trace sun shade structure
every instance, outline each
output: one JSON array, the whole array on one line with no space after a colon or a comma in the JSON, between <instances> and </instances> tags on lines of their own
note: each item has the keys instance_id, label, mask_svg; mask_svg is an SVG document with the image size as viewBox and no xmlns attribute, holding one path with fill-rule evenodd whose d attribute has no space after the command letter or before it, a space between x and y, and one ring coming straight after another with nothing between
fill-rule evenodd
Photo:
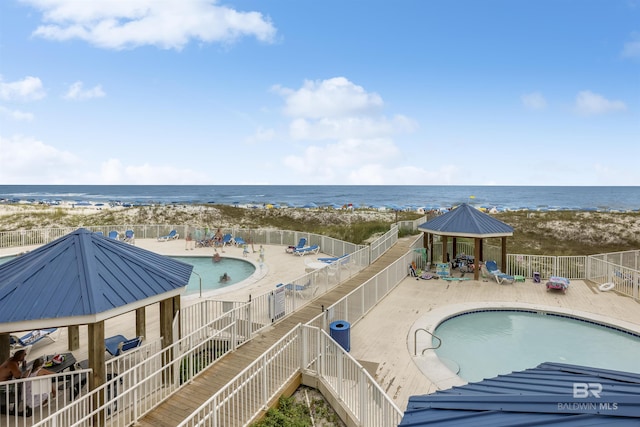
<instances>
[{"instance_id":1,"label":"sun shade structure","mask_svg":"<svg viewBox=\"0 0 640 427\"><path fill-rule=\"evenodd\" d=\"M104 371L104 320L135 310L136 314L146 306L156 303L171 305L171 310L161 310L161 331L164 323L163 336L172 342L171 324L172 318L164 319L162 313L171 313L172 317L179 308L179 297L188 283L193 267L188 264L115 240L107 238L82 228L1 265L0 267L0 352L8 356L9 332L69 326L70 350L76 349L72 341L77 340L77 325L89 325L89 366L99 371L99 364ZM145 325L137 325L137 329L143 329Z\"/></svg>"},{"instance_id":2,"label":"sun shade structure","mask_svg":"<svg viewBox=\"0 0 640 427\"><path fill-rule=\"evenodd\" d=\"M446 262L447 237L454 237L454 256L455 258L456 237L474 238L474 255L476 260L482 260L482 238L502 238L502 266L506 265L506 237L513 236L513 227L465 203L446 213L436 217L419 226L418 230L425 233L425 247L432 247L433 234L442 236L443 244L443 262ZM474 277L478 281L480 268L475 268Z\"/></svg>"},{"instance_id":3,"label":"sun shade structure","mask_svg":"<svg viewBox=\"0 0 640 427\"><path fill-rule=\"evenodd\" d=\"M399 426L456 426L465 425L481 427L516 425L591 426L593 425L622 426L640 425L640 374L558 363L543 363L535 368L496 377L427 395L410 397L404 416Z\"/></svg>"},{"instance_id":4,"label":"sun shade structure","mask_svg":"<svg viewBox=\"0 0 640 427\"><path fill-rule=\"evenodd\" d=\"M171 295L179 295L187 284L193 267L188 264L133 246L99 236L87 229L79 229L48 244L0 265L0 333L43 328L43 320L55 327L92 323L112 317L115 311L120 315L122 307L127 306L131 309L145 306Z\"/></svg>"}]
</instances>

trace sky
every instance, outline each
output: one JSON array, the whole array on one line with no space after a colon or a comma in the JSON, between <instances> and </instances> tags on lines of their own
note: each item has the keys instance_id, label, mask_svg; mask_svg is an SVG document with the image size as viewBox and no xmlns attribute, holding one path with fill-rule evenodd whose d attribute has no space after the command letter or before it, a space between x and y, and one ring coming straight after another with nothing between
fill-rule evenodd
<instances>
[{"instance_id":1,"label":"sky","mask_svg":"<svg viewBox=\"0 0 640 427\"><path fill-rule=\"evenodd\" d=\"M157 0L4 0L0 2L0 185L18 184L171 185L561 185L623 186L640 184L640 0L488 0L314 1L292 0L253 1Z\"/></svg>"}]
</instances>

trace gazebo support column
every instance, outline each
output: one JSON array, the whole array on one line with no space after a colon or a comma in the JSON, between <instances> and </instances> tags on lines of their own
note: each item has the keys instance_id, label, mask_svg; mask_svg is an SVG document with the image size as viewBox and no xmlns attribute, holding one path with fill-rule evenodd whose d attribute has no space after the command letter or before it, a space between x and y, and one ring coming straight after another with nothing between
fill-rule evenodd
<instances>
[{"instance_id":1,"label":"gazebo support column","mask_svg":"<svg viewBox=\"0 0 640 427\"><path fill-rule=\"evenodd\" d=\"M173 318L176 319L178 335L179 336L174 338L178 339L178 340L182 338L181 329L180 318L178 315L181 308L181 297L178 295L173 298Z\"/></svg>"},{"instance_id":2,"label":"gazebo support column","mask_svg":"<svg viewBox=\"0 0 640 427\"><path fill-rule=\"evenodd\" d=\"M89 377L89 389L94 390L104 384L106 376L105 361L105 346L104 342L105 336L104 325L104 321L99 322L88 325L88 356L89 366L92 370L92 374ZM93 397L93 402L94 408L101 407L104 403L104 393L95 393ZM105 414L103 410L94 415L93 425L105 425Z\"/></svg>"},{"instance_id":3,"label":"gazebo support column","mask_svg":"<svg viewBox=\"0 0 640 427\"><path fill-rule=\"evenodd\" d=\"M9 333L0 333L0 359L1 363L8 359L9 358L10 350L10 337Z\"/></svg>"},{"instance_id":4,"label":"gazebo support column","mask_svg":"<svg viewBox=\"0 0 640 427\"><path fill-rule=\"evenodd\" d=\"M482 239L480 238L475 238L474 241L474 262L475 266L474 271L474 280L479 280L480 272L479 262L481 258L481 253Z\"/></svg>"},{"instance_id":5,"label":"gazebo support column","mask_svg":"<svg viewBox=\"0 0 640 427\"><path fill-rule=\"evenodd\" d=\"M479 258L476 258L476 262L478 265L480 261L484 262L484 254L483 256L484 250L484 239L480 239L479 249L480 247L479 254Z\"/></svg>"},{"instance_id":6,"label":"gazebo support column","mask_svg":"<svg viewBox=\"0 0 640 427\"><path fill-rule=\"evenodd\" d=\"M136 308L136 336L141 337L146 337L146 307Z\"/></svg>"},{"instance_id":7,"label":"gazebo support column","mask_svg":"<svg viewBox=\"0 0 640 427\"><path fill-rule=\"evenodd\" d=\"M452 239L452 250L451 259L456 259L457 255L457 239L458 238L454 237Z\"/></svg>"},{"instance_id":8,"label":"gazebo support column","mask_svg":"<svg viewBox=\"0 0 640 427\"><path fill-rule=\"evenodd\" d=\"M507 270L507 237L502 237L501 248L501 265L500 267L502 271L506 272Z\"/></svg>"},{"instance_id":9,"label":"gazebo support column","mask_svg":"<svg viewBox=\"0 0 640 427\"><path fill-rule=\"evenodd\" d=\"M428 233L423 233L423 247L426 248L427 254L427 258L425 261L429 262L431 259L429 252L430 252L429 249L430 248L429 243L429 238L430 234Z\"/></svg>"},{"instance_id":10,"label":"gazebo support column","mask_svg":"<svg viewBox=\"0 0 640 427\"><path fill-rule=\"evenodd\" d=\"M68 350L71 351L76 350L80 348L80 341L79 326L77 325L72 325L67 327L68 333Z\"/></svg>"},{"instance_id":11,"label":"gazebo support column","mask_svg":"<svg viewBox=\"0 0 640 427\"><path fill-rule=\"evenodd\" d=\"M448 240L448 237L443 235L442 237L441 235L442 247L442 263L446 263L447 261Z\"/></svg>"},{"instance_id":12,"label":"gazebo support column","mask_svg":"<svg viewBox=\"0 0 640 427\"><path fill-rule=\"evenodd\" d=\"M433 235L432 233L428 233L428 247L430 252L429 259L428 258L430 265L434 265L433 252Z\"/></svg>"},{"instance_id":13,"label":"gazebo support column","mask_svg":"<svg viewBox=\"0 0 640 427\"><path fill-rule=\"evenodd\" d=\"M174 358L170 347L174 344L173 329L173 320L175 311L174 306L174 298L169 298L164 300L160 301L159 307L160 311L160 333L162 337L163 357L164 362L168 362ZM173 366L169 364L163 372L163 382L168 385L173 383Z\"/></svg>"}]
</instances>

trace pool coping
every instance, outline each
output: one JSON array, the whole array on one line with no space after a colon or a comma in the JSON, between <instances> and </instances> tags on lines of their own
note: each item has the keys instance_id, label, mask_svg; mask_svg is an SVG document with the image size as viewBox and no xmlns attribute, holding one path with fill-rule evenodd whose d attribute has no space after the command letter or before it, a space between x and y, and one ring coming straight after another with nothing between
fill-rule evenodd
<instances>
[{"instance_id":1,"label":"pool coping","mask_svg":"<svg viewBox=\"0 0 640 427\"><path fill-rule=\"evenodd\" d=\"M413 361L421 372L433 383L438 390L448 389L457 386L462 386L468 383L451 370L438 356L433 348L423 351L419 350L431 345L431 335L424 333L418 335L414 342L415 333L416 329L426 329L432 335L438 325L451 317L470 312L495 309L496 310L524 310L538 312L545 312L569 316L593 322L640 335L640 325L603 315L584 311L536 304L509 302L478 302L456 304L440 307L432 310L414 322L407 335L407 349ZM417 349L417 356L414 349Z\"/></svg>"}]
</instances>

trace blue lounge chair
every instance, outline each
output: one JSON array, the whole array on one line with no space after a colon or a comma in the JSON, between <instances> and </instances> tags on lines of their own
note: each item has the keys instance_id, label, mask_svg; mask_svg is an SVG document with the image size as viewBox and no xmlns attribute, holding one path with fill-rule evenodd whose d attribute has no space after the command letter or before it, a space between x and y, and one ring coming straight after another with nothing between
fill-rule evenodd
<instances>
[{"instance_id":1,"label":"blue lounge chair","mask_svg":"<svg viewBox=\"0 0 640 427\"><path fill-rule=\"evenodd\" d=\"M511 282L512 284L515 280L514 276L509 275L500 271L497 266L497 263L494 261L485 261L485 267L487 271L491 277L495 278L497 283L501 284L505 281Z\"/></svg>"},{"instance_id":2,"label":"blue lounge chair","mask_svg":"<svg viewBox=\"0 0 640 427\"><path fill-rule=\"evenodd\" d=\"M232 244L232 235L227 233L228 234L224 234L222 239L221 243L223 247Z\"/></svg>"},{"instance_id":3,"label":"blue lounge chair","mask_svg":"<svg viewBox=\"0 0 640 427\"><path fill-rule=\"evenodd\" d=\"M132 339L128 339L122 335L116 335L105 339L105 348L108 353L113 356L118 356L122 354L127 351L140 346L142 342L142 337L136 337Z\"/></svg>"},{"instance_id":4,"label":"blue lounge chair","mask_svg":"<svg viewBox=\"0 0 640 427\"><path fill-rule=\"evenodd\" d=\"M307 254L316 254L318 253L320 249L319 245L313 245L311 246L306 246L302 248L297 248L293 250L293 253L300 256L303 256Z\"/></svg>"},{"instance_id":5,"label":"blue lounge chair","mask_svg":"<svg viewBox=\"0 0 640 427\"><path fill-rule=\"evenodd\" d=\"M99 236L103 237L104 235L102 231L96 231L95 234Z\"/></svg>"},{"instance_id":6,"label":"blue lounge chair","mask_svg":"<svg viewBox=\"0 0 640 427\"><path fill-rule=\"evenodd\" d=\"M108 237L111 239L118 240L119 238L119 233L117 231L113 230L109 232Z\"/></svg>"},{"instance_id":7,"label":"blue lounge chair","mask_svg":"<svg viewBox=\"0 0 640 427\"><path fill-rule=\"evenodd\" d=\"M311 281L309 281L302 285L296 284L292 284L292 283L284 285L281 283L275 287L279 287L284 286L285 290L286 288L286 293L290 295L293 294L297 295L303 298L309 297L313 297L318 292L319 286L312 286Z\"/></svg>"},{"instance_id":8,"label":"blue lounge chair","mask_svg":"<svg viewBox=\"0 0 640 427\"><path fill-rule=\"evenodd\" d=\"M246 244L247 244L245 240L241 237L237 237L233 239L236 246L242 246Z\"/></svg>"},{"instance_id":9,"label":"blue lounge chair","mask_svg":"<svg viewBox=\"0 0 640 427\"><path fill-rule=\"evenodd\" d=\"M10 336L10 345L12 348L23 347L31 346L37 343L46 338L52 342L55 342L57 338L57 333L55 339L53 335L57 330L58 332L58 328L45 328L47 329L35 330L30 332L21 337Z\"/></svg>"},{"instance_id":10,"label":"blue lounge chair","mask_svg":"<svg viewBox=\"0 0 640 427\"><path fill-rule=\"evenodd\" d=\"M170 240L178 239L179 235L175 229L173 231L172 229L168 235L158 237L157 241L164 242Z\"/></svg>"},{"instance_id":11,"label":"blue lounge chair","mask_svg":"<svg viewBox=\"0 0 640 427\"><path fill-rule=\"evenodd\" d=\"M318 261L324 262L330 264L335 262L341 260L341 264L345 264L348 263L348 258L349 254L345 254L339 257L324 257L318 258Z\"/></svg>"},{"instance_id":12,"label":"blue lounge chair","mask_svg":"<svg viewBox=\"0 0 640 427\"><path fill-rule=\"evenodd\" d=\"M134 244L135 240L134 230L126 230L125 234L124 241L125 242L132 244Z\"/></svg>"},{"instance_id":13,"label":"blue lounge chair","mask_svg":"<svg viewBox=\"0 0 640 427\"><path fill-rule=\"evenodd\" d=\"M299 243L295 246L288 246L286 250L286 251L290 253L294 253L296 249L303 249L306 245L307 239L305 238L300 238Z\"/></svg>"}]
</instances>

